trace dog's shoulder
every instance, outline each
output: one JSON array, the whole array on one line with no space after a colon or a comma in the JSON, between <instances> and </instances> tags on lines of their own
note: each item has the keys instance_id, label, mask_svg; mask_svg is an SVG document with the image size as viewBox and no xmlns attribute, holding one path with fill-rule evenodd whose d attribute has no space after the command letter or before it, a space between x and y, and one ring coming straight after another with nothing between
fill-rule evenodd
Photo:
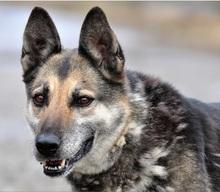
<instances>
[{"instance_id":1,"label":"dog's shoulder","mask_svg":"<svg viewBox=\"0 0 220 192\"><path fill-rule=\"evenodd\" d=\"M179 121L183 116L185 111L186 111L184 102L185 98L170 84L150 75L142 74L144 73L135 72L127 70L126 73L128 80L129 84L128 95L132 95L130 100L139 103L139 107L142 107L144 104L147 108L147 114L145 114L145 117L149 123L149 118L152 113L153 117L154 118L161 114L161 118L168 117L167 121L171 122L175 121ZM133 99L135 95L137 99ZM133 110L137 110L134 107Z\"/></svg>"},{"instance_id":2,"label":"dog's shoulder","mask_svg":"<svg viewBox=\"0 0 220 192\"><path fill-rule=\"evenodd\" d=\"M185 153L182 157L186 157L186 153L196 159L198 167L193 170L201 174L205 181L208 179L204 177L207 171L214 189L219 190L217 187L217 183L219 183L220 159L219 141L220 135L220 103L205 103L195 99L187 98L182 95L172 86L168 83L164 82L157 78L139 73L130 71L128 71L127 76L129 80L131 95L139 93L139 106L140 108L144 105L144 101L146 101L147 109L147 113L145 117L147 124L142 130L141 139L141 145L144 150L142 151L148 151L154 149L164 149L171 145L175 146L172 150L172 156L170 153L167 159L172 158L172 162L180 162L178 155ZM189 159L182 162L186 164L190 163ZM138 110L136 105L133 110ZM144 98L142 101L140 97Z\"/></svg>"}]
</instances>

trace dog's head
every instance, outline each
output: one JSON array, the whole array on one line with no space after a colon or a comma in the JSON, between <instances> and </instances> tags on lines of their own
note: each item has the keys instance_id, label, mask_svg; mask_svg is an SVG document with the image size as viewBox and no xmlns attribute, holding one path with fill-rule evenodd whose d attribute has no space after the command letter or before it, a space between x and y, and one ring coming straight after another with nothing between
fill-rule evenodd
<instances>
[{"instance_id":1,"label":"dog's head","mask_svg":"<svg viewBox=\"0 0 220 192\"><path fill-rule=\"evenodd\" d=\"M44 173L50 176L57 176L66 174L72 170L83 173L98 173L106 169L112 165L117 158L123 145L123 134L129 114L128 99L126 93L126 81L124 73L124 57L120 46L115 35L108 24L106 17L102 10L98 7L94 8L88 13L82 26L78 49L62 49L59 36L53 21L44 9L36 7L32 11L24 32L21 63L24 71L23 79L26 85L27 99L27 119L35 135L35 152L37 160L43 163Z\"/></svg>"}]
</instances>

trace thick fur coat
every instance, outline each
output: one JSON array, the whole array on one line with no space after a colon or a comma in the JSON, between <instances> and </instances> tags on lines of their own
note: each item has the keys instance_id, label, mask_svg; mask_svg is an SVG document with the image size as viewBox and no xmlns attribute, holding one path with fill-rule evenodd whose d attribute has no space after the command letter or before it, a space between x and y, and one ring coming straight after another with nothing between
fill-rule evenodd
<instances>
[{"instance_id":1,"label":"thick fur coat","mask_svg":"<svg viewBox=\"0 0 220 192\"><path fill-rule=\"evenodd\" d=\"M52 177L59 176L66 176L74 191L130 192L216 192L220 190L220 104L208 104L192 99L186 98L180 94L171 86L156 78L132 71L124 70L125 59L122 50L114 33L111 29L104 13L100 8L95 7L88 13L82 26L78 48L73 50L62 48L57 30L51 18L44 9L36 7L31 14L24 32L21 62L23 67L24 77L27 93L27 119L35 135L35 145L34 149L37 160L43 164L43 169L45 174Z\"/></svg>"}]
</instances>

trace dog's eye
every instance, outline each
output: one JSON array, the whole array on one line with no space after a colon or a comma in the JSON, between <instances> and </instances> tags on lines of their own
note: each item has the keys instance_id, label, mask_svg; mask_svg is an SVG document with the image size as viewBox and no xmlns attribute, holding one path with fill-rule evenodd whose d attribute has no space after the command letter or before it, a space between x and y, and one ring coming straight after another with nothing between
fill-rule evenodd
<instances>
[{"instance_id":1,"label":"dog's eye","mask_svg":"<svg viewBox=\"0 0 220 192\"><path fill-rule=\"evenodd\" d=\"M44 104L45 100L44 96L41 94L36 94L33 98L34 103L38 106L42 106Z\"/></svg>"},{"instance_id":2,"label":"dog's eye","mask_svg":"<svg viewBox=\"0 0 220 192\"><path fill-rule=\"evenodd\" d=\"M74 103L78 106L81 107L86 107L90 105L92 103L93 99L88 97L81 97L77 99L76 99Z\"/></svg>"}]
</instances>

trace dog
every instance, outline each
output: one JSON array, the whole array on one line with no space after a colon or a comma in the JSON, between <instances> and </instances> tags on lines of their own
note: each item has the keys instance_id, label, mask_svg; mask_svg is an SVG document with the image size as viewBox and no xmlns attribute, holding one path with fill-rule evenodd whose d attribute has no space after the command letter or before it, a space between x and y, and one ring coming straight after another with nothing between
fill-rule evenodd
<instances>
[{"instance_id":1,"label":"dog","mask_svg":"<svg viewBox=\"0 0 220 192\"><path fill-rule=\"evenodd\" d=\"M220 103L207 104L194 99L184 97L170 85L154 77L124 69L125 59L122 49L101 8L95 7L88 12L81 29L78 48L74 49L66 49L62 48L58 32L49 14L43 8L35 7L31 13L24 32L21 60L23 71L23 80L26 87L27 101L26 114L27 120L35 136L34 152L37 160L42 164L44 173L51 177L65 176L70 184L73 191L131 192L220 192Z\"/></svg>"}]
</instances>

